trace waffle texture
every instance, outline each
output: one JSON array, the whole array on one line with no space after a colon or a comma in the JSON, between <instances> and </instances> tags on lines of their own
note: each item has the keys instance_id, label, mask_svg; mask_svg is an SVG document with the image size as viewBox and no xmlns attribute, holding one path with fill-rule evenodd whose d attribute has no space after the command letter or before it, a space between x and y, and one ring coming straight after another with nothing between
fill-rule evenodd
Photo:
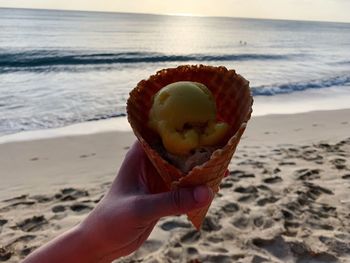
<instances>
[{"instance_id":1,"label":"waffle texture","mask_svg":"<svg viewBox=\"0 0 350 263\"><path fill-rule=\"evenodd\" d=\"M127 109L128 119L135 134L149 158L169 189L175 189L179 187L192 187L198 185L208 185L215 193L219 191L219 185L224 176L233 155L249 120L251 116L253 100L249 86L249 82L233 70L229 70L224 67L217 67L201 65L184 65L176 68L163 69L151 76L146 80L140 81L134 89L130 92L130 96L127 102ZM217 118L229 124L230 128L225 139L219 149L213 152L209 160L203 164L195 167L189 173L184 174L177 168L162 158L155 149L154 145L160 140L159 135L154 133L148 126L148 114L152 106L153 101L153 97L160 89L169 84L178 81L192 81L204 84L213 94L215 98L217 109ZM195 227L199 229L210 206L189 212L188 217Z\"/></svg>"}]
</instances>

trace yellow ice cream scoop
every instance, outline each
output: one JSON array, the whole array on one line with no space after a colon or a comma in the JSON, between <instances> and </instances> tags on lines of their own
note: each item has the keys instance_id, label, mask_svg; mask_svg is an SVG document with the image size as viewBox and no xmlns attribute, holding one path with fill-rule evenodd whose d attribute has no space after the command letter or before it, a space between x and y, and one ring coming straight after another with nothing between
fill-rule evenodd
<instances>
[{"instance_id":1,"label":"yellow ice cream scoop","mask_svg":"<svg viewBox=\"0 0 350 263\"><path fill-rule=\"evenodd\" d=\"M185 155L190 153L190 151L203 146L214 146L220 142L224 137L229 127L225 122L216 122L216 106L214 97L208 88L204 85L200 83L187 81L181 81L172 83L162 88L153 98L153 104L149 114L149 126L161 136L164 147L170 153L178 155Z\"/></svg>"}]
</instances>

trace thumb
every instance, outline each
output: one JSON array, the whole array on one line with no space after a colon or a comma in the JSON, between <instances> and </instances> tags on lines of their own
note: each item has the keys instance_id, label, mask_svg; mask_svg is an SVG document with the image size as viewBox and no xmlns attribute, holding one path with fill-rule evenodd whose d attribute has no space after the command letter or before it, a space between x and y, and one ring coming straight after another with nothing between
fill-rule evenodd
<instances>
[{"instance_id":1,"label":"thumb","mask_svg":"<svg viewBox=\"0 0 350 263\"><path fill-rule=\"evenodd\" d=\"M200 208L209 205L212 200L214 195L212 189L206 186L198 186L194 188L184 188L169 192L156 194L146 195L140 201L138 206L139 210L145 220L153 220L158 219L165 216L181 214L186 213L192 210Z\"/></svg>"}]
</instances>

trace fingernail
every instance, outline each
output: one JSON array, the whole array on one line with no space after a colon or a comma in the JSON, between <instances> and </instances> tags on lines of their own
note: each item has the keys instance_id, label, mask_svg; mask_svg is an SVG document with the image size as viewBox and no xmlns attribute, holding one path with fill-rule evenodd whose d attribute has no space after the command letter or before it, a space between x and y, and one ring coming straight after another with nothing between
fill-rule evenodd
<instances>
[{"instance_id":1,"label":"fingernail","mask_svg":"<svg viewBox=\"0 0 350 263\"><path fill-rule=\"evenodd\" d=\"M194 190L194 198L197 203L207 203L212 197L212 191L209 187L205 186L197 186Z\"/></svg>"}]
</instances>

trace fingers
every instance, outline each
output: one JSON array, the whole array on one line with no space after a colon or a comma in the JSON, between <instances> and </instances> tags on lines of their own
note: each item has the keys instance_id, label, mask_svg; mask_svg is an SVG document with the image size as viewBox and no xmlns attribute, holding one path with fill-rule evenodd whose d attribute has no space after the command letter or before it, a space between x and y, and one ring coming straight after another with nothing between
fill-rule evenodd
<instances>
[{"instance_id":1,"label":"fingers","mask_svg":"<svg viewBox=\"0 0 350 263\"><path fill-rule=\"evenodd\" d=\"M118 191L131 192L138 187L138 177L140 173L145 167L145 162L148 161L147 157L140 144L137 140L131 147L126 155L124 160L120 168L117 176L112 185L111 190L113 192Z\"/></svg>"},{"instance_id":2,"label":"fingers","mask_svg":"<svg viewBox=\"0 0 350 263\"><path fill-rule=\"evenodd\" d=\"M169 190L160 176L144 151L140 143L137 140L130 149L127 154L122 164L117 177L112 186L111 192L114 193L120 192L119 193L133 194L140 193L142 194L147 193L155 193L164 192Z\"/></svg>"},{"instance_id":3,"label":"fingers","mask_svg":"<svg viewBox=\"0 0 350 263\"><path fill-rule=\"evenodd\" d=\"M185 188L174 191L169 192L150 195L145 195L141 197L138 201L136 205L137 212L143 219L148 220L153 220L158 219L165 216L181 214L189 212L189 211L209 205L212 200L214 195L212 191L209 187L205 186L198 186L194 188Z\"/></svg>"}]
</instances>

